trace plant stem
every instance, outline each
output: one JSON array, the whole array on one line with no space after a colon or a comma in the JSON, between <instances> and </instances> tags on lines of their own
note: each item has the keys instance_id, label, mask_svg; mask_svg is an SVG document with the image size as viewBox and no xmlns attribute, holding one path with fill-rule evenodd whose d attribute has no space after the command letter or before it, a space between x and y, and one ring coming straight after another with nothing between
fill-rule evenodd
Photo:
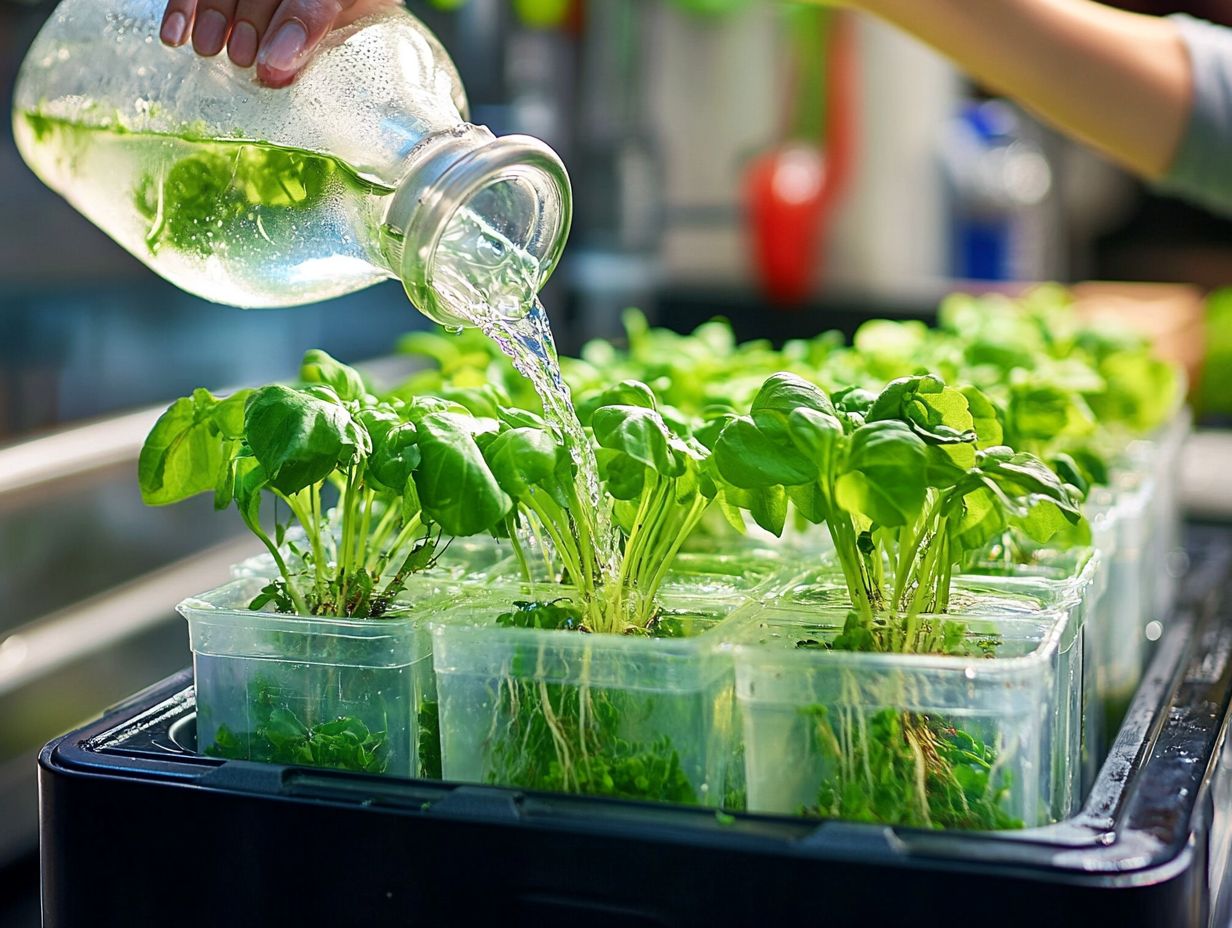
<instances>
[{"instance_id":1,"label":"plant stem","mask_svg":"<svg viewBox=\"0 0 1232 928\"><path fill-rule=\"evenodd\" d=\"M292 580L289 570L277 547L256 521L250 519L244 507L239 507L240 514L247 527L263 544L271 555L284 582L287 592L296 608L298 614L307 616L312 614Z\"/></svg>"},{"instance_id":2,"label":"plant stem","mask_svg":"<svg viewBox=\"0 0 1232 928\"><path fill-rule=\"evenodd\" d=\"M532 578L529 563L517 532L516 520L512 514L506 520L506 528L512 549L524 579L529 583Z\"/></svg>"},{"instance_id":3,"label":"plant stem","mask_svg":"<svg viewBox=\"0 0 1232 928\"><path fill-rule=\"evenodd\" d=\"M320 534L320 528L315 516L312 493L305 491L289 496L275 490L274 492L286 503L296 518L305 529L313 553L315 582L315 592L318 605L325 600L325 559ZM307 500L301 498L308 493ZM307 501L307 509L303 504Z\"/></svg>"}]
</instances>

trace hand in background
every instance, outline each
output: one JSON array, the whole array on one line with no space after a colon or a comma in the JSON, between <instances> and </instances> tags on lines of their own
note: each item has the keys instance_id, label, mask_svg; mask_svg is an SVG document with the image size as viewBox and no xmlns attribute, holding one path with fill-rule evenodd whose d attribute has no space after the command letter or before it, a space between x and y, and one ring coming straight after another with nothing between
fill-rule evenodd
<instances>
[{"instance_id":1,"label":"hand in background","mask_svg":"<svg viewBox=\"0 0 1232 928\"><path fill-rule=\"evenodd\" d=\"M267 86L280 87L290 83L328 33L383 8L397 5L400 0L169 0L161 26L161 40L169 46L181 46L190 40L197 54L208 57L219 54L225 47L232 62L243 69L255 65L258 80Z\"/></svg>"}]
</instances>

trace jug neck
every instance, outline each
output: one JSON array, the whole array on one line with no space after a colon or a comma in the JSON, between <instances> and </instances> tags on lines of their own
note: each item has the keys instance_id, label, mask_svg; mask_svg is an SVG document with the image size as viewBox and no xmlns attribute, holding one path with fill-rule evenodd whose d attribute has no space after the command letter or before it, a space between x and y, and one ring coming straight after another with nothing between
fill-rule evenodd
<instances>
[{"instance_id":1,"label":"jug neck","mask_svg":"<svg viewBox=\"0 0 1232 928\"><path fill-rule=\"evenodd\" d=\"M570 181L560 157L541 141L527 136L496 137L484 127L465 124L425 138L412 152L408 171L392 197L382 225L381 244L391 270L401 279L412 303L427 317L449 328L468 325L444 300L434 282L442 257L439 250L444 236L462 211L470 211L496 236L531 257L539 267L535 293L544 285L559 261L570 227L572 210Z\"/></svg>"}]
</instances>

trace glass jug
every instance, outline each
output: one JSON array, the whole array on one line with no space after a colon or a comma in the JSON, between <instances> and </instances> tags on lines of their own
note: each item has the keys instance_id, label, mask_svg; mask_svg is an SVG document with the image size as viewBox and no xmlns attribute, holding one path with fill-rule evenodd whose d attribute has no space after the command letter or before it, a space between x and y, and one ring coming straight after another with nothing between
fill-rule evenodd
<instances>
[{"instance_id":1,"label":"glass jug","mask_svg":"<svg viewBox=\"0 0 1232 928\"><path fill-rule=\"evenodd\" d=\"M412 302L428 317L451 327L475 322L469 303L514 319L524 314L560 258L571 219L571 189L561 160L541 141L522 136L494 137L488 129L466 123L467 103L458 75L442 46L414 16L396 7L334 32L289 89L266 89L224 57L202 59L186 48L166 48L158 39L164 0L64 0L39 33L19 73L14 102L14 132L21 154L36 174L141 261L178 286L208 300L246 307L295 305L350 293L391 276L401 279Z\"/></svg>"}]
</instances>

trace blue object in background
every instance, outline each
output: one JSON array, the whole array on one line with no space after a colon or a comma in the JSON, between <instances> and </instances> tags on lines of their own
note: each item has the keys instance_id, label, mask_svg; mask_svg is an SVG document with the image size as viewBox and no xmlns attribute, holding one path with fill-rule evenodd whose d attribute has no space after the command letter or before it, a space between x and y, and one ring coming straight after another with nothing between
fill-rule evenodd
<instances>
[{"instance_id":1,"label":"blue object in background","mask_svg":"<svg viewBox=\"0 0 1232 928\"><path fill-rule=\"evenodd\" d=\"M947 127L941 148L941 159L951 192L950 273L957 279L1001 281L1040 278L1040 248L1035 240L1041 229L1039 211L1053 191L1052 169L1040 148L1022 133L1020 115L1004 101L992 100L967 105Z\"/></svg>"}]
</instances>

